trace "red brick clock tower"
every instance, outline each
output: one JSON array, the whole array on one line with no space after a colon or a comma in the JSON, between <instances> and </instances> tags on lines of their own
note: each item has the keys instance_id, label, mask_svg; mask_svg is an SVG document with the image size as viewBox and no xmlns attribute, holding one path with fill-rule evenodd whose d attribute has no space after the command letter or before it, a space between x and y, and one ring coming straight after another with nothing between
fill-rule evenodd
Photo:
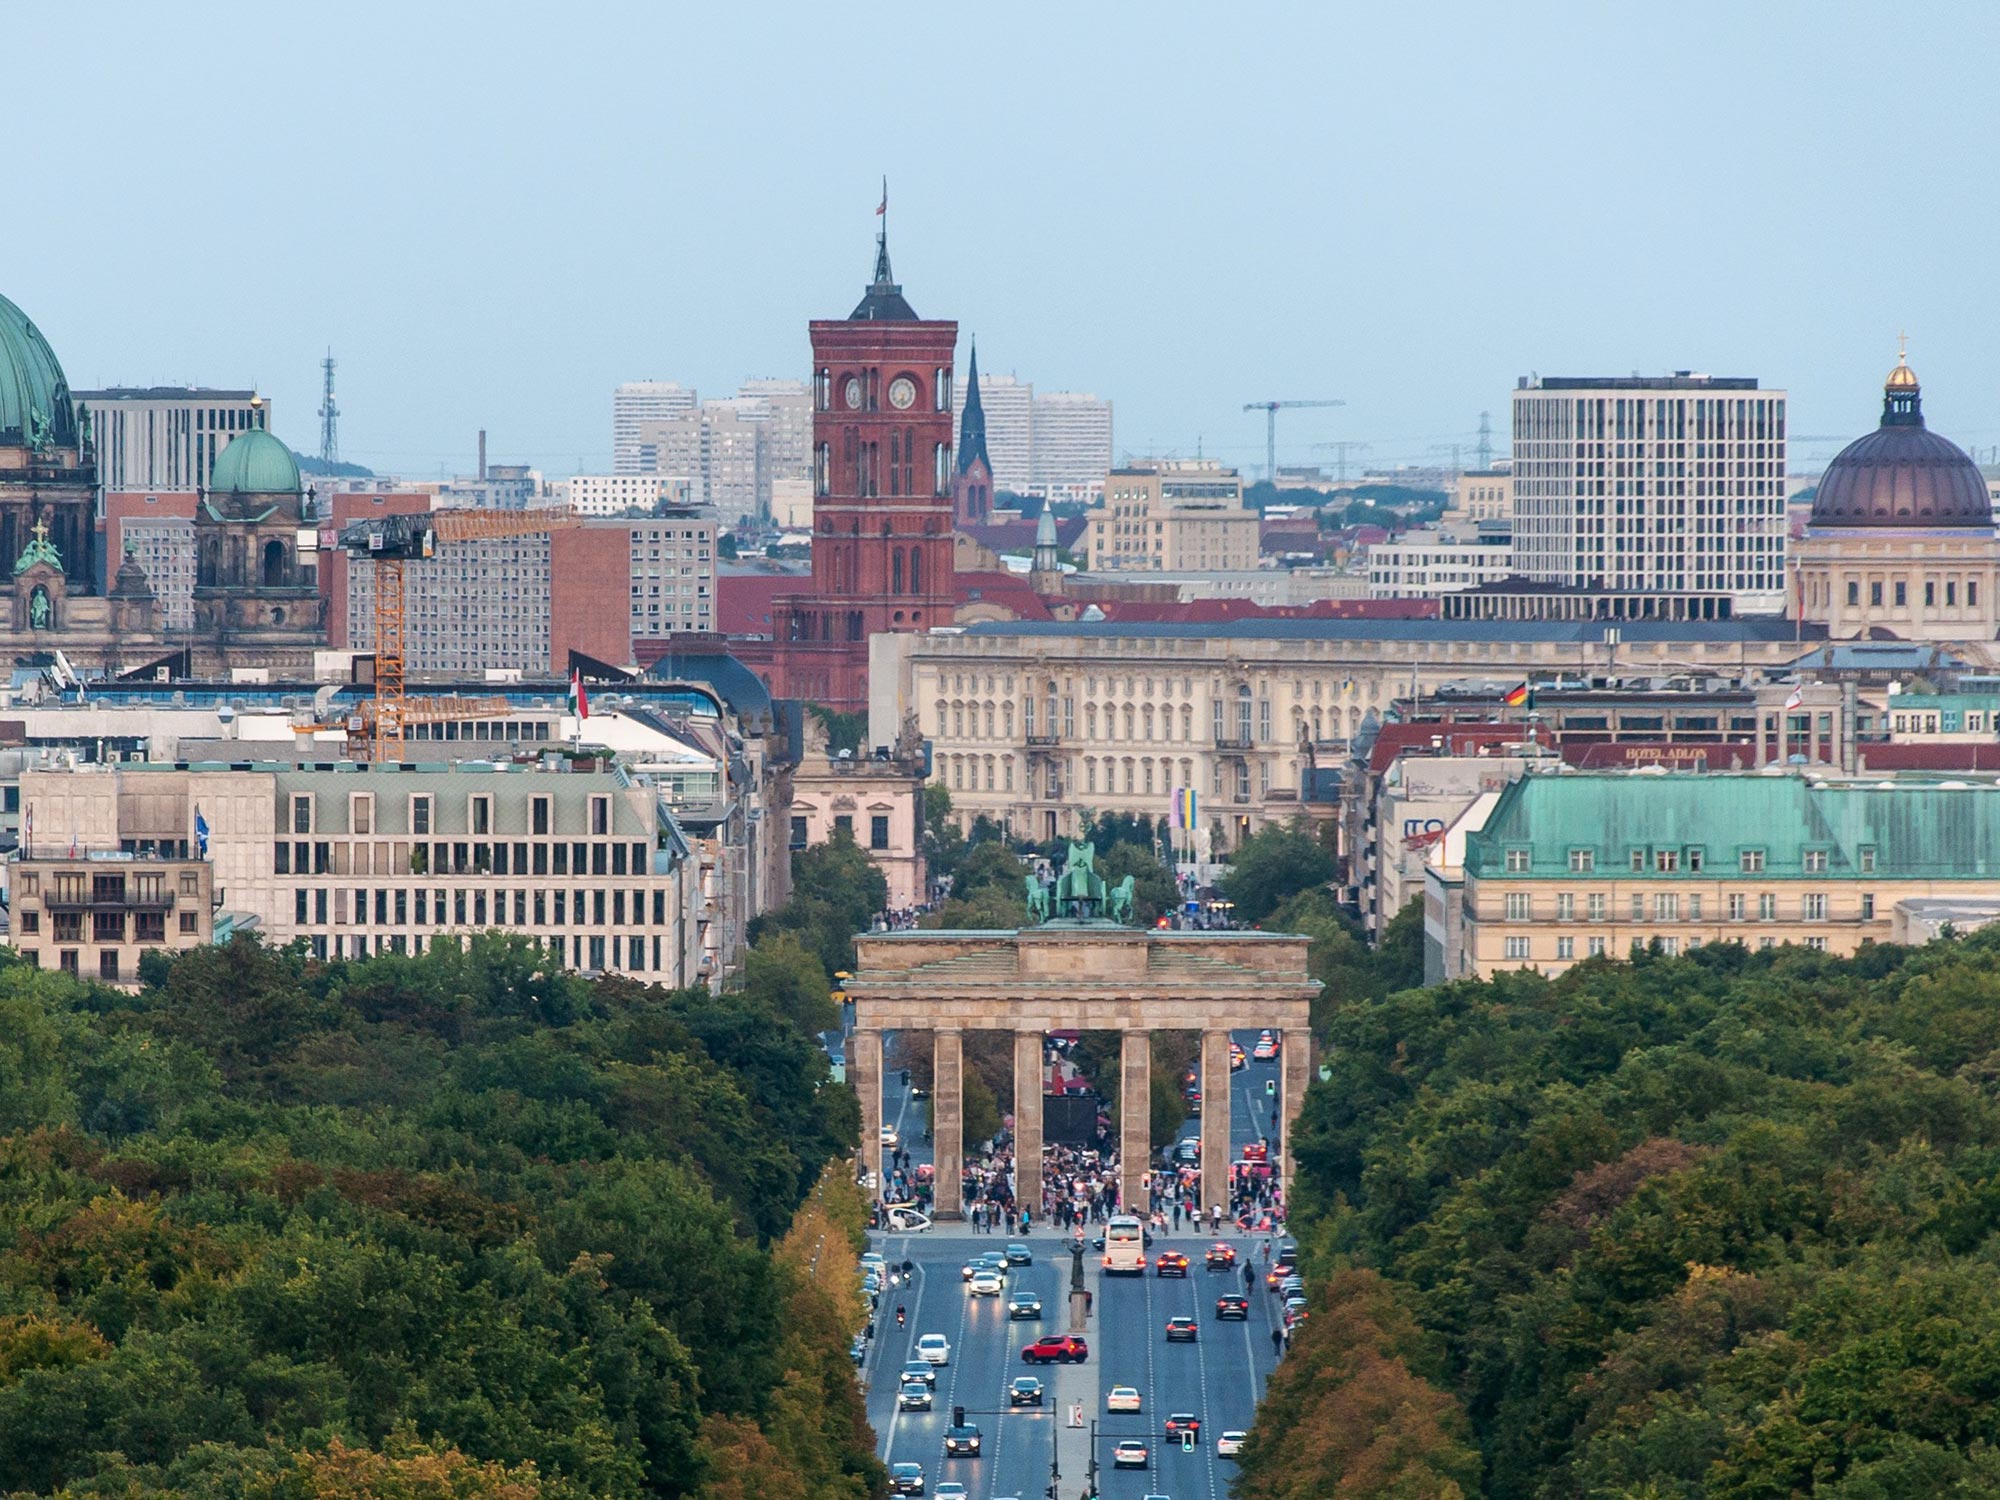
<instances>
[{"instance_id":1,"label":"red brick clock tower","mask_svg":"<svg viewBox=\"0 0 2000 1500\"><path fill-rule=\"evenodd\" d=\"M873 283L847 319L811 321L814 404L813 592L773 601L771 685L774 696L803 698L843 712L867 708L868 636L884 631L919 631L952 623L954 609L952 387L957 322L920 319L893 280L884 231L879 238Z\"/></svg>"}]
</instances>

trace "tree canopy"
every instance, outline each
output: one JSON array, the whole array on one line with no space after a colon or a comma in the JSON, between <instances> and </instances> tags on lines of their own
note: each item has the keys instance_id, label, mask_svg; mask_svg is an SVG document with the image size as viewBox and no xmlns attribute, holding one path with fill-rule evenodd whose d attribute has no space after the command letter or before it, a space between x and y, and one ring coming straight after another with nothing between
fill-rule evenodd
<instances>
[{"instance_id":1,"label":"tree canopy","mask_svg":"<svg viewBox=\"0 0 2000 1500\"><path fill-rule=\"evenodd\" d=\"M1224 895L1233 905L1236 920L1261 924L1282 903L1301 892L1328 884L1338 872L1334 859L1301 818L1288 824L1269 824L1244 840L1235 852L1220 886Z\"/></svg>"},{"instance_id":2,"label":"tree canopy","mask_svg":"<svg viewBox=\"0 0 2000 1500\"><path fill-rule=\"evenodd\" d=\"M1294 1225L1307 1254L1313 1316L1272 1386L1237 1493L1249 1500L1308 1494L1460 1494L1498 1500L1786 1500L1988 1495L2000 1480L2000 931L1913 948L1869 947L1848 961L1807 950L1707 946L1686 957L1587 962L1553 981L1529 972L1380 995L1361 987L1321 1019L1330 1081L1310 1090L1301 1123ZM1421 1480L1342 1489L1357 1454L1392 1437Z\"/></svg>"},{"instance_id":3,"label":"tree canopy","mask_svg":"<svg viewBox=\"0 0 2000 1500\"><path fill-rule=\"evenodd\" d=\"M795 1013L810 996L778 984L723 997L564 973L524 939L491 935L422 954L328 963L243 939L148 965L153 984L130 996L0 957L0 1478L14 1496L196 1497L628 1500L736 1494L738 1452L754 1446L772 1493L867 1497L881 1477L844 1347L860 1320L852 1296L862 1208L845 1172L857 1111ZM810 1261L794 1245L807 1231L823 1252Z\"/></svg>"}]
</instances>

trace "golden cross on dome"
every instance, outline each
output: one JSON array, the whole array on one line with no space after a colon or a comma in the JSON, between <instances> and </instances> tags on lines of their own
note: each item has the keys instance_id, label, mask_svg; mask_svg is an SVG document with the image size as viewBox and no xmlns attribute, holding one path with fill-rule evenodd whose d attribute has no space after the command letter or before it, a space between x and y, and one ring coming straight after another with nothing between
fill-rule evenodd
<instances>
[{"instance_id":1,"label":"golden cross on dome","mask_svg":"<svg viewBox=\"0 0 2000 1500\"><path fill-rule=\"evenodd\" d=\"M47 543L49 529L45 519L40 519L32 529L33 534L39 542Z\"/></svg>"},{"instance_id":2,"label":"golden cross on dome","mask_svg":"<svg viewBox=\"0 0 2000 1500\"><path fill-rule=\"evenodd\" d=\"M1907 332L1899 332L1898 336L1899 346L1899 363L1907 365Z\"/></svg>"}]
</instances>

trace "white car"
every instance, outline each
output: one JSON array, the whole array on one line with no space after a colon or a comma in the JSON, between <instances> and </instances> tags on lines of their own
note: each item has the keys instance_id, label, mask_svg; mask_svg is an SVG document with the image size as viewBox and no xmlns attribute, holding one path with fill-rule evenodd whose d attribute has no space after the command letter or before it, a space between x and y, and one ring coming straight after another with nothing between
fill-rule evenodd
<instances>
[{"instance_id":1,"label":"white car","mask_svg":"<svg viewBox=\"0 0 2000 1500\"><path fill-rule=\"evenodd\" d=\"M915 1346L916 1358L932 1365L947 1365L950 1360L950 1346L946 1336L936 1333L930 1333L919 1336Z\"/></svg>"},{"instance_id":2,"label":"white car","mask_svg":"<svg viewBox=\"0 0 2000 1500\"><path fill-rule=\"evenodd\" d=\"M885 1126L880 1129L880 1144L882 1148L893 1151L900 1149L900 1137L897 1131L892 1127Z\"/></svg>"},{"instance_id":3,"label":"white car","mask_svg":"<svg viewBox=\"0 0 2000 1500\"><path fill-rule=\"evenodd\" d=\"M997 1296L1003 1291L1003 1279L997 1272L983 1269L974 1273L967 1283L969 1295L977 1296Z\"/></svg>"},{"instance_id":4,"label":"white car","mask_svg":"<svg viewBox=\"0 0 2000 1500\"><path fill-rule=\"evenodd\" d=\"M1216 1453L1218 1457L1238 1457L1242 1452L1246 1438L1246 1433L1239 1430L1227 1430L1220 1434L1216 1442Z\"/></svg>"},{"instance_id":5,"label":"white car","mask_svg":"<svg viewBox=\"0 0 2000 1500\"><path fill-rule=\"evenodd\" d=\"M1127 1385L1116 1385L1111 1388L1107 1395L1107 1411L1116 1412L1140 1412L1142 1408L1142 1398L1140 1392L1134 1387Z\"/></svg>"}]
</instances>

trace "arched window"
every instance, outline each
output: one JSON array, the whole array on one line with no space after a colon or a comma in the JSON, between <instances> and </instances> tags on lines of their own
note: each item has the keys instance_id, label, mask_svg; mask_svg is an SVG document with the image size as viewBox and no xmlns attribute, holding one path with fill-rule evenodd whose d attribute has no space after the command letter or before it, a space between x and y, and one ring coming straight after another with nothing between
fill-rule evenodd
<instances>
[{"instance_id":1,"label":"arched window","mask_svg":"<svg viewBox=\"0 0 2000 1500\"><path fill-rule=\"evenodd\" d=\"M919 548L912 547L909 556L909 591L913 594L921 594L924 590L922 571L922 554Z\"/></svg>"},{"instance_id":2,"label":"arched window","mask_svg":"<svg viewBox=\"0 0 2000 1500\"><path fill-rule=\"evenodd\" d=\"M891 590L892 594L901 594L903 590L903 555L901 549L892 549Z\"/></svg>"},{"instance_id":3,"label":"arched window","mask_svg":"<svg viewBox=\"0 0 2000 1500\"><path fill-rule=\"evenodd\" d=\"M945 700L936 700L936 732L941 738L947 730L947 706Z\"/></svg>"}]
</instances>

